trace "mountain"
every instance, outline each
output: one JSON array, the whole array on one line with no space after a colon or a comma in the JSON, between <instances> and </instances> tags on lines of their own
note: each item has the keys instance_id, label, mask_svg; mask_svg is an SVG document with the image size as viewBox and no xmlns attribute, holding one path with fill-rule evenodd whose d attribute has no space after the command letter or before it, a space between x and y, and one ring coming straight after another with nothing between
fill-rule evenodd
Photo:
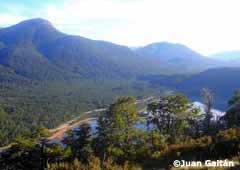
<instances>
[{"instance_id":1,"label":"mountain","mask_svg":"<svg viewBox=\"0 0 240 170\"><path fill-rule=\"evenodd\" d=\"M16 73L32 79L64 79L75 76L95 78L100 76L109 78L114 77L127 77L129 74L129 69L132 65L127 66L133 60L137 60L136 55L131 50L126 47L117 45L111 43L100 41L96 41L78 36L71 36L60 32L53 27L48 21L41 19L34 19L19 23L19 24L0 30L0 64L13 69ZM127 58L128 60L127 64L123 65Z\"/></svg>"},{"instance_id":2,"label":"mountain","mask_svg":"<svg viewBox=\"0 0 240 170\"><path fill-rule=\"evenodd\" d=\"M151 87L154 88L162 86L172 90L179 91L185 94L189 97L194 101L203 101L202 93L202 89L205 88L209 89L212 93L214 98L214 104L217 109L226 110L227 108L227 102L231 97L236 90L240 89L240 68L214 68L216 69L211 69L198 73L191 75L175 75L171 76L161 75L152 75L139 77L140 80L144 80L149 82Z\"/></svg>"},{"instance_id":3,"label":"mountain","mask_svg":"<svg viewBox=\"0 0 240 170\"><path fill-rule=\"evenodd\" d=\"M216 107L220 109L226 109L227 107L227 103L228 101L236 90L240 89L240 82L238 81L240 77L240 68L218 68L216 69L212 69L196 74L185 80L177 87L179 90L185 93L192 98L198 99L201 95L201 89L206 88L207 88L212 92L215 99L214 104L215 102Z\"/></svg>"},{"instance_id":4,"label":"mountain","mask_svg":"<svg viewBox=\"0 0 240 170\"><path fill-rule=\"evenodd\" d=\"M44 79L63 78L63 71L57 67L48 60L38 51L38 47L45 43L56 39L63 35L57 31L49 22L41 19L36 19L22 22L16 25L6 28L0 30L0 64L11 69L18 75L33 79Z\"/></svg>"},{"instance_id":5,"label":"mountain","mask_svg":"<svg viewBox=\"0 0 240 170\"><path fill-rule=\"evenodd\" d=\"M179 73L189 73L201 71L207 69L207 68L216 67L218 63L217 61L210 59L194 51L186 46L181 44L177 44L166 42L162 42L158 43L154 43L147 46L135 49L136 53L140 54L139 55L147 57L152 63L161 63L161 65L165 66L166 70L168 68L173 68Z\"/></svg>"},{"instance_id":6,"label":"mountain","mask_svg":"<svg viewBox=\"0 0 240 170\"><path fill-rule=\"evenodd\" d=\"M17 74L30 79L41 80L72 79L128 79L133 78L137 75L146 74L163 74L190 73L203 70L213 66L215 62L195 52L186 46L178 44L164 43L155 43L141 48L131 49L126 46L119 45L109 42L92 40L84 37L68 35L59 31L49 22L43 19L31 19L7 28L0 29L0 64L11 69Z\"/></svg>"},{"instance_id":7,"label":"mountain","mask_svg":"<svg viewBox=\"0 0 240 170\"><path fill-rule=\"evenodd\" d=\"M79 36L75 36L64 34L53 27L51 23L43 19L34 19L30 20L24 21L16 25L0 30L0 64L10 68L17 74L32 79L40 80L67 79L83 79L128 79L135 76L136 74L151 73L158 73L162 72L161 64L151 65L147 58L141 58L128 47L115 44L110 42L93 40Z\"/></svg>"},{"instance_id":8,"label":"mountain","mask_svg":"<svg viewBox=\"0 0 240 170\"><path fill-rule=\"evenodd\" d=\"M16 74L30 79L39 80L77 79L127 79L132 78L136 75L150 73L155 74L160 73L164 74L173 73L177 70L174 68L164 66L161 61L155 62L147 57L139 54L126 46L118 45L110 42L93 40L79 36L74 36L63 33L59 31L49 22L43 19L31 19L7 28L0 29L0 64L13 70Z\"/></svg>"}]
</instances>

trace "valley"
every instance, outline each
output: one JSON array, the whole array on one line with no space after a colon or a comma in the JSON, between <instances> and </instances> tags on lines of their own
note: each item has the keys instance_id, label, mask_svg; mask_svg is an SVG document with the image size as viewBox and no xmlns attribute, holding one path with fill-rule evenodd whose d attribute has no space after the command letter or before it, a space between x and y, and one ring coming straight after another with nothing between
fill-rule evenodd
<instances>
[{"instance_id":1,"label":"valley","mask_svg":"<svg viewBox=\"0 0 240 170\"><path fill-rule=\"evenodd\" d=\"M165 42L155 43L142 47L132 49L126 46L119 45L109 42L92 40L84 37L68 35L57 30L49 21L42 19L32 19L20 23L0 30L0 106L1 110L0 115L0 127L5 130L0 134L0 145L4 145L8 143L19 134L26 134L41 125L50 128L56 127L63 122L70 120L80 113L88 110L105 107L110 104L117 96L132 95L139 98L151 95L157 96L162 95L171 91L178 91L185 94L194 101L202 101L201 89L205 88L210 89L214 95L214 106L219 109L226 110L227 106L227 100L240 85L237 81L239 73L239 69L227 68L223 68L224 63L215 59L210 59L192 50L188 47L184 45ZM224 75L217 78L218 74ZM225 87L229 90L224 91Z\"/></svg>"},{"instance_id":2,"label":"valley","mask_svg":"<svg viewBox=\"0 0 240 170\"><path fill-rule=\"evenodd\" d=\"M93 162L101 170L102 166L114 167L118 170L131 170L138 167L144 168L169 167L175 159L199 159L204 162L205 155L209 159L229 158L235 160L239 151L239 130L240 66L237 51L233 52L220 53L213 56L205 56L183 44L167 42L157 42L134 48L105 41L67 34L58 30L52 23L45 19L38 18L23 21L14 25L0 29L0 149L2 158L0 154L0 167L20 170L37 170L41 166L48 167L52 170L78 170L81 166L85 170L93 170L89 167ZM135 127L142 123L141 115L145 116L148 129ZM91 134L92 126L86 123L95 121L97 135ZM230 152L221 152L219 148L228 148L230 143ZM223 60L221 56L230 56L228 60ZM61 147L60 142L67 147Z\"/></svg>"},{"instance_id":3,"label":"valley","mask_svg":"<svg viewBox=\"0 0 240 170\"><path fill-rule=\"evenodd\" d=\"M97 119L101 113L107 110L107 108L103 108L99 109L96 109L88 111L82 113L78 116L74 118L73 119L63 123L60 125L52 129L49 129L50 134L47 140L52 143L58 142L57 143L61 142L66 134L66 132L73 129L78 127L83 124L87 123L93 120L97 120ZM140 110L138 111L140 115L140 113L146 110L146 108L147 104L156 100L153 96L151 96L146 98L138 100L135 103L135 105L140 105L138 106ZM12 144L7 145L9 146L0 147L0 153L10 148ZM141 106L142 105L144 106Z\"/></svg>"}]
</instances>

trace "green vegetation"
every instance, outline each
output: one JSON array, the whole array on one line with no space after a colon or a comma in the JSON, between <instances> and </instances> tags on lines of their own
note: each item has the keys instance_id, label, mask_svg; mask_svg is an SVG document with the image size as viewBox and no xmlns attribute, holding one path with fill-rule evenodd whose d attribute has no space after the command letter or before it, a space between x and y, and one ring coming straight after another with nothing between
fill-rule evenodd
<instances>
[{"instance_id":1,"label":"green vegetation","mask_svg":"<svg viewBox=\"0 0 240 170\"><path fill-rule=\"evenodd\" d=\"M186 97L180 94L171 94L160 98L159 100L149 104L148 108L148 112L154 116L148 121L149 128L145 129L140 129L136 127L136 123L144 123L138 115L134 97L123 97L119 98L98 118L98 122L96 134L92 132L91 127L87 124L83 124L77 129L70 131L63 141L64 147L57 144L51 144L46 141L46 137L48 133L46 129L41 126L33 135L26 137L18 137L14 145L6 152L2 156L0 160L1 169L23 170L36 170L41 169L60 170L137 170L145 169L149 170L163 168L170 168L174 160L196 160L200 161L229 159L234 158L236 161L236 170L239 168L239 159L238 154L240 150L240 133L239 126L232 128L226 128L220 127L207 134L203 131L202 125L206 123L197 120L199 111L191 107L192 105ZM224 120L221 125L229 124L228 120ZM211 131L211 123L209 130Z\"/></svg>"},{"instance_id":2,"label":"green vegetation","mask_svg":"<svg viewBox=\"0 0 240 170\"><path fill-rule=\"evenodd\" d=\"M220 63L217 61L207 58L184 45L176 43L162 42L158 42L160 43L153 43L140 48L138 48L134 51L141 56L147 56L148 58L152 63L154 66L154 63L159 63L159 64L161 68L166 71L163 73L168 73L168 76L170 73L181 74L186 74L186 73L190 74L202 71L208 69L206 68L210 68L218 66Z\"/></svg>"},{"instance_id":3,"label":"green vegetation","mask_svg":"<svg viewBox=\"0 0 240 170\"><path fill-rule=\"evenodd\" d=\"M228 109L227 101L231 96L234 91L240 87L240 82L238 81L240 77L240 68L217 68L215 69L210 69L199 73L188 75L174 75L170 76L162 75L152 75L140 76L139 79L140 80L149 82L149 87L154 88L165 87L171 90L181 92L188 96L192 101L198 101L203 102L201 93L203 88L207 88L211 91L214 98L214 108L224 110Z\"/></svg>"},{"instance_id":4,"label":"green vegetation","mask_svg":"<svg viewBox=\"0 0 240 170\"><path fill-rule=\"evenodd\" d=\"M233 97L229 102L229 108L226 114L223 118L227 122L227 127L231 128L238 127L240 126L240 91L238 91L240 90L236 91Z\"/></svg>"},{"instance_id":5,"label":"green vegetation","mask_svg":"<svg viewBox=\"0 0 240 170\"><path fill-rule=\"evenodd\" d=\"M39 126L42 125L48 128L53 128L64 122L74 118L82 112L98 108L103 108L107 106L118 96L128 95L129 94L138 97L143 97L149 95L157 94L156 90L149 89L144 82L135 83L134 81L113 81L104 80L100 81L83 80L53 81L33 81L20 79L19 81L15 80L11 81L2 81L0 84L0 127L1 131L0 136L0 146L3 146L11 142L13 138L19 135L28 134Z\"/></svg>"}]
</instances>

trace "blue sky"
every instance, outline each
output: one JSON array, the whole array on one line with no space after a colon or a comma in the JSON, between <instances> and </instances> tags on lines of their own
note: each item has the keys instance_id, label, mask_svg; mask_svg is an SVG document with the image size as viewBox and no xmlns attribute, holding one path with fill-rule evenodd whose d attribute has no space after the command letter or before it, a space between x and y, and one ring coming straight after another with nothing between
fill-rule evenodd
<instances>
[{"instance_id":1,"label":"blue sky","mask_svg":"<svg viewBox=\"0 0 240 170\"><path fill-rule=\"evenodd\" d=\"M0 3L0 27L4 27L12 25L24 20L32 18L43 18L48 20L58 29L66 33L84 36L89 38L110 41L120 44L131 46L142 46L154 42L166 41L185 44L197 51L206 55L220 51L233 50L240 50L240 24L239 20L240 12L239 8L240 4L239 0L20 0L2 0Z\"/></svg>"}]
</instances>

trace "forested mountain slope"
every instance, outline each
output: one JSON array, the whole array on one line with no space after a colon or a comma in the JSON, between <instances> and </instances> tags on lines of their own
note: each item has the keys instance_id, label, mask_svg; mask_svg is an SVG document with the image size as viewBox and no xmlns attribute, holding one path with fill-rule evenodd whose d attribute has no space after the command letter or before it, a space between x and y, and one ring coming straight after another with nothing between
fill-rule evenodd
<instances>
[{"instance_id":1,"label":"forested mountain slope","mask_svg":"<svg viewBox=\"0 0 240 170\"><path fill-rule=\"evenodd\" d=\"M70 79L78 77L92 79L92 78L115 79L126 79L137 74L150 73L159 73L163 70L159 64L152 65L147 58L141 57L133 51L127 47L103 41L97 41L82 37L69 35L60 32L51 25L48 21L41 19L34 19L25 21L13 26L6 28L0 30L0 64L12 68L17 74L22 75L31 79Z\"/></svg>"},{"instance_id":2,"label":"forested mountain slope","mask_svg":"<svg viewBox=\"0 0 240 170\"><path fill-rule=\"evenodd\" d=\"M197 72L205 70L209 68L217 67L221 66L222 63L220 61L209 58L206 57L194 51L188 47L184 45L180 44L176 44L167 42L161 42L159 43L155 43L139 48L135 49L136 53L142 56L143 56L147 57L149 61L163 65L165 69L170 68L176 73L188 73Z\"/></svg>"},{"instance_id":3,"label":"forested mountain slope","mask_svg":"<svg viewBox=\"0 0 240 170\"><path fill-rule=\"evenodd\" d=\"M70 79L78 77L83 78L124 79L143 74L165 74L182 73L203 70L216 65L211 59L206 58L183 45L167 43L157 43L149 45L145 47L132 50L126 46L118 45L110 42L93 40L79 36L68 35L59 31L49 22L43 19L33 19L25 21L13 26L6 28L0 29L0 64L12 68L16 74L22 75L31 79Z\"/></svg>"},{"instance_id":4,"label":"forested mountain slope","mask_svg":"<svg viewBox=\"0 0 240 170\"><path fill-rule=\"evenodd\" d=\"M240 75L240 68L217 68L215 69L210 69L196 74L190 75L177 75L171 76L159 75L155 75L145 76L139 77L139 79L148 81L154 89L156 87L164 86L168 88L173 90L180 91L187 95L194 101L202 101L203 97L202 96L202 88L208 88L212 92L214 99L214 105L219 109L227 110L227 101L234 92L240 88L240 81L239 83Z\"/></svg>"}]
</instances>

